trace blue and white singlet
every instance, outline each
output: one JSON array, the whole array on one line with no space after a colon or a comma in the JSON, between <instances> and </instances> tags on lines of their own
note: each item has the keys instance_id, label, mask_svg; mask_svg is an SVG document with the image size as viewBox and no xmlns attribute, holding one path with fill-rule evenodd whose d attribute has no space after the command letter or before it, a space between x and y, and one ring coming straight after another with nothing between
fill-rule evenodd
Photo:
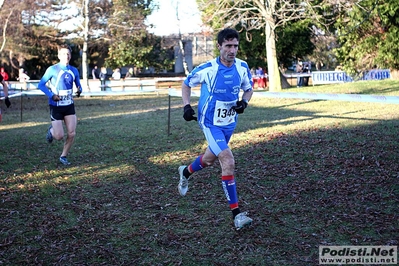
<instances>
[{"instance_id":1,"label":"blue and white singlet","mask_svg":"<svg viewBox=\"0 0 399 266\"><path fill-rule=\"evenodd\" d=\"M187 77L184 82L188 86L192 88L201 84L201 92L198 107L198 122L201 128L212 126L217 126L229 128L235 128L237 120L237 115L235 111L232 107L235 106L239 96L240 88L244 91L248 91L252 90L252 79L249 68L246 62L236 58L234 63L231 67L227 67L220 62L220 58L218 57L200 65L193 70Z\"/></svg>"},{"instance_id":2,"label":"blue and white singlet","mask_svg":"<svg viewBox=\"0 0 399 266\"><path fill-rule=\"evenodd\" d=\"M73 84L75 83L77 89L81 90L80 78L78 70L74 67L69 65L65 65L58 63L48 68L38 84L38 88L44 92L49 99L49 104L55 106L66 106L70 105L74 103L73 98ZM59 95L60 99L59 101L53 101L52 97L54 94ZM47 87L47 82L49 82Z\"/></svg>"}]
</instances>

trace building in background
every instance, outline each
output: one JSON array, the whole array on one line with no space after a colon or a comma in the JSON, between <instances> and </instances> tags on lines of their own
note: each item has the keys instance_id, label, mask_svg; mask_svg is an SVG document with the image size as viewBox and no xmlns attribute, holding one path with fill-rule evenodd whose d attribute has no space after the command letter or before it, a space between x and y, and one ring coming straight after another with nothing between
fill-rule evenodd
<instances>
[{"instance_id":1,"label":"building in background","mask_svg":"<svg viewBox=\"0 0 399 266\"><path fill-rule=\"evenodd\" d=\"M192 34L185 34L181 36L181 38L177 35L173 35L165 36L165 46L170 47L174 47L175 62L174 73L177 74L181 73L185 74L184 67L184 61L187 65L187 69L189 72L196 66L213 58L214 56L214 44L212 36L207 36L201 33L194 33ZM185 57L185 62L183 59L183 52L180 46L180 40L182 41Z\"/></svg>"}]
</instances>

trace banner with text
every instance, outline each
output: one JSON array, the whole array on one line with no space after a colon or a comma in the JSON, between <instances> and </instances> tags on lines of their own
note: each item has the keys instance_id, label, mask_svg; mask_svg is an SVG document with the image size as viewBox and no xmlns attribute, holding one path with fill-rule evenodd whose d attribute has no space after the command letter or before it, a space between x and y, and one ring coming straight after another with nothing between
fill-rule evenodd
<instances>
[{"instance_id":1,"label":"banner with text","mask_svg":"<svg viewBox=\"0 0 399 266\"><path fill-rule=\"evenodd\" d=\"M353 82L354 80L354 78L353 78L346 73L342 71L314 71L316 72L312 72L312 83L313 85L322 84L329 84L336 83ZM390 70L388 69L374 69L376 70L371 70L364 74L360 80L380 80L390 78Z\"/></svg>"}]
</instances>

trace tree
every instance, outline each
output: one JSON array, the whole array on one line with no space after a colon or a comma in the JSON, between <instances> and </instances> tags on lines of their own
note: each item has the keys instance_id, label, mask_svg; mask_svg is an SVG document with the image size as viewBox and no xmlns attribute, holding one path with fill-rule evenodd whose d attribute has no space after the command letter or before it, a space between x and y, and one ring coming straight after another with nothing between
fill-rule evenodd
<instances>
[{"instance_id":1,"label":"tree","mask_svg":"<svg viewBox=\"0 0 399 266\"><path fill-rule=\"evenodd\" d=\"M110 31L110 39L109 56L107 59L107 66L112 67L120 67L126 65L134 65L138 67L152 66L156 65L158 69L158 62L154 60L153 64L146 59L150 57L153 58L155 53L159 52L159 46L161 39L147 32L145 23L145 19L152 11L151 0L120 0L118 1L114 1L111 14L108 20L108 27Z\"/></svg>"},{"instance_id":2,"label":"tree","mask_svg":"<svg viewBox=\"0 0 399 266\"><path fill-rule=\"evenodd\" d=\"M226 0L197 0L200 9L203 13L203 21L206 21L212 28L217 29L228 26L240 28L247 32L249 37L251 30L263 30L265 38L265 46L267 60L269 79L269 90L274 91L278 91L282 89L276 51L276 29L281 26L289 22L301 20L307 18L312 18L317 19L321 16L313 10L319 8L318 1L309 0L299 1L273 0L251 0L253 1L239 0L234 1Z\"/></svg>"},{"instance_id":3,"label":"tree","mask_svg":"<svg viewBox=\"0 0 399 266\"><path fill-rule=\"evenodd\" d=\"M0 22L3 26L1 34L2 38L2 63L13 67L9 70L11 73L11 78L18 76L18 69L22 67L29 70L30 74L43 71L44 72L46 66L54 62L56 58L56 51L54 54L54 49L59 43L64 41L56 28L57 24L57 19L53 12L55 7L59 6L63 6L60 1L44 0L39 2L34 0L22 0L16 5L14 1L5 1L0 11Z\"/></svg>"},{"instance_id":4,"label":"tree","mask_svg":"<svg viewBox=\"0 0 399 266\"><path fill-rule=\"evenodd\" d=\"M89 14L89 4L90 0L84 0L83 3L83 22L84 20L83 27L83 37L82 58L82 73L83 81L81 85L82 85L84 90L90 90L88 79L88 57L87 50L88 52L89 32L89 23L90 19Z\"/></svg>"},{"instance_id":5,"label":"tree","mask_svg":"<svg viewBox=\"0 0 399 266\"><path fill-rule=\"evenodd\" d=\"M133 65L139 68L154 67L155 71L158 72L164 69L168 69L172 68L174 57L168 50L164 49L163 42L163 38L148 33L141 36L137 36L134 38L126 38L126 39L112 44L109 49L109 56L107 60L107 66L114 68L129 65Z\"/></svg>"},{"instance_id":6,"label":"tree","mask_svg":"<svg viewBox=\"0 0 399 266\"><path fill-rule=\"evenodd\" d=\"M290 22L283 27L276 28L276 52L279 65L283 67L291 66L292 62L300 58L304 58L312 53L314 49L314 45L311 41L312 37L312 33L310 29L309 31L310 25L308 21L300 21L296 22ZM263 30L252 30L250 42L246 41L244 42L240 42L238 56L246 60L250 66L254 67L259 66L267 66L265 50L265 38ZM240 31L240 39L244 40L249 34L245 31Z\"/></svg>"},{"instance_id":7,"label":"tree","mask_svg":"<svg viewBox=\"0 0 399 266\"><path fill-rule=\"evenodd\" d=\"M310 60L315 63L317 70L321 70L323 66L327 69L334 68L336 67L338 63L335 55L334 50L337 46L337 40L336 35L330 32L324 31L320 29L313 25L312 28L313 33L311 40L314 46L313 53L309 57Z\"/></svg>"},{"instance_id":8,"label":"tree","mask_svg":"<svg viewBox=\"0 0 399 266\"><path fill-rule=\"evenodd\" d=\"M351 5L341 17L337 20L336 25L338 29L338 36L339 48L336 49L337 56L346 71L353 74L362 72L370 69L375 65L381 68L388 68L394 71L399 69L399 6L396 0L388 0L384 1L374 0L364 0Z\"/></svg>"}]
</instances>

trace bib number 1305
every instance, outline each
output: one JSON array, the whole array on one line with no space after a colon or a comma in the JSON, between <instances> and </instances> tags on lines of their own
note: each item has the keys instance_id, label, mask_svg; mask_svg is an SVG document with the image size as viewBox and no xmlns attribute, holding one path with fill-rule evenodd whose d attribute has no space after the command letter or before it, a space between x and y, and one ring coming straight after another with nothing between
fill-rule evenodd
<instances>
[{"instance_id":1,"label":"bib number 1305","mask_svg":"<svg viewBox=\"0 0 399 266\"><path fill-rule=\"evenodd\" d=\"M222 126L230 124L235 122L235 118L236 112L232 107L236 105L236 101L227 102L221 101L216 101L215 110L213 119L214 125Z\"/></svg>"}]
</instances>

